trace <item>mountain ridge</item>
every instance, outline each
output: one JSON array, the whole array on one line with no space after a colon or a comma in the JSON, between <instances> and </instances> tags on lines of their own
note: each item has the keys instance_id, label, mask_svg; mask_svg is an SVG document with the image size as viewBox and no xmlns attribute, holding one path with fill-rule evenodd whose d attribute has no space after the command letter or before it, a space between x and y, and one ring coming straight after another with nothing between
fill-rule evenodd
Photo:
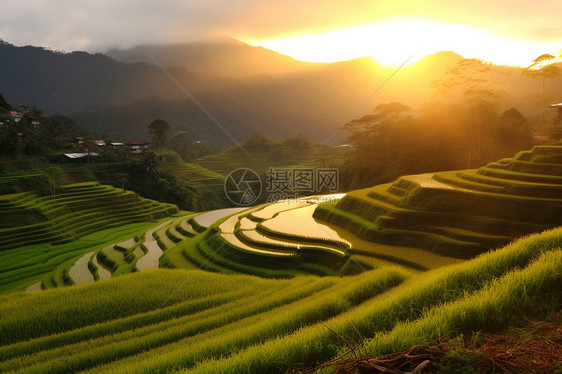
<instances>
[{"instance_id":1,"label":"mountain ridge","mask_svg":"<svg viewBox=\"0 0 562 374\"><path fill-rule=\"evenodd\" d=\"M13 104L37 105L48 114L61 113L69 116L90 132L114 136L124 139L148 137L147 124L160 116L171 123L171 132L186 131L192 138L230 145L233 137L240 141L253 132L259 131L275 139L302 133L314 141L324 142L332 133L338 133L331 144L341 143L347 135L340 130L346 122L369 113L379 103L398 101L415 108L432 100L436 93L435 83L441 81L462 85L474 78L486 82L500 93L494 100L505 109L516 107L526 114L539 117L543 111L533 103L535 96L540 95L540 81L521 75L521 69L505 68L464 59L453 52L440 52L401 68L382 67L369 57L329 64L314 64L298 61L278 53L240 43L200 43L195 46L188 44L179 45L179 52L173 52L174 46L157 47L168 54L167 59L154 55L162 66L155 66L145 62L123 63L102 54L79 52L64 53L33 46L16 47L4 41L0 46L0 92ZM547 93L562 97L558 78L547 82ZM192 101L196 99L231 135L226 134ZM181 66L188 49L193 47L201 57ZM464 71L458 72L461 60L473 63ZM445 100L462 100L462 95L444 95ZM253 53L256 57L254 65L245 65ZM259 63L266 60L275 62L276 66ZM464 76L465 82L452 82ZM213 49L221 50L219 54L213 56ZM239 51L229 55L230 50Z\"/></svg>"},{"instance_id":2,"label":"mountain ridge","mask_svg":"<svg viewBox=\"0 0 562 374\"><path fill-rule=\"evenodd\" d=\"M130 63L144 62L150 64L158 63L166 67L183 67L199 75L208 76L224 76L243 79L262 74L275 75L283 75L310 70L315 64L300 61L274 51L269 50L262 47L255 47L236 40L230 40L219 42L197 42L162 45L145 44L126 49L111 49L103 54L119 62Z\"/></svg>"}]
</instances>

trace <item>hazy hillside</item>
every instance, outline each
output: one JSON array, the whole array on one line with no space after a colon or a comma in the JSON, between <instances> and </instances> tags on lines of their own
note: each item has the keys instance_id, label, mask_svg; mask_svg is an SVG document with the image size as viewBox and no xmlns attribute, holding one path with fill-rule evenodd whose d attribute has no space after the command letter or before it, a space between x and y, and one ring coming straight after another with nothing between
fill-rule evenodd
<instances>
[{"instance_id":1,"label":"hazy hillside","mask_svg":"<svg viewBox=\"0 0 562 374\"><path fill-rule=\"evenodd\" d=\"M125 65L100 54L93 55L84 52L62 53L31 46L18 47L5 43L0 43L0 65L2 73L0 77L0 86L7 101L16 106L21 104L36 105L49 114L57 112L67 114L90 107L109 105L120 105L156 95L163 97L177 95L177 91L172 82L156 69L145 64Z\"/></svg>"},{"instance_id":2,"label":"hazy hillside","mask_svg":"<svg viewBox=\"0 0 562 374\"><path fill-rule=\"evenodd\" d=\"M314 139L322 139L321 134L326 131L330 132L341 124L324 113L319 113L298 105L290 95L280 98L263 94L241 81L225 78L212 78L189 81L189 73L181 69L170 69L176 78L191 92L203 106L220 124L224 128L238 140L242 141L253 132L263 132L276 139L280 139L298 133L302 133ZM123 105L111 105L83 110L70 115L73 119L84 127L103 134L119 134L125 137L148 137L147 125L155 118L165 118L171 125L171 133L178 131L186 131L191 138L225 144L232 144L230 137L203 112L190 98L184 95L169 99L158 96L154 96Z\"/></svg>"},{"instance_id":3,"label":"hazy hillside","mask_svg":"<svg viewBox=\"0 0 562 374\"><path fill-rule=\"evenodd\" d=\"M170 123L172 132L183 130L195 139L212 140L219 143L231 142L229 137L204 114L182 90L186 89L227 129L237 138L243 139L253 132L260 131L280 139L290 134L303 133L317 139L322 138L318 134L326 129L331 131L340 124L327 113L318 112L300 104L299 99L281 87L276 93L270 90L265 93L255 85L231 78L201 78L182 68L169 69L177 82L172 81L160 68L141 63L135 64L120 63L100 54L92 55L84 52L62 53L31 46L17 47L4 42L0 46L0 68L4 74L0 74L0 86L7 101L15 104L37 105L48 114L59 112L69 115L89 131L104 134L118 134L125 138L148 137L146 126L155 118L164 116Z\"/></svg>"},{"instance_id":4,"label":"hazy hillside","mask_svg":"<svg viewBox=\"0 0 562 374\"><path fill-rule=\"evenodd\" d=\"M203 43L156 47L139 47L125 51L113 50L107 54L124 61L143 61L150 58L142 53L153 55L164 66L177 66L168 69L174 80L158 67L145 63L122 63L100 54L93 55L84 52L62 53L31 46L17 47L4 42L0 46L0 87L6 99L13 104L37 105L48 114L59 112L72 117L77 123L91 132L108 135L119 135L124 139L148 137L147 126L154 118L163 117L171 123L171 132L186 131L192 138L228 144L233 142L188 96L192 94L219 123L239 141L254 132L261 131L276 140L301 132L314 141L324 142L329 138L334 145L345 140L345 134L338 131L348 121L370 112L379 103L398 101L417 109L423 104L436 99L452 103L462 102L475 93L495 102L502 111L514 106L531 119L541 117L542 109L536 104L541 98L542 80L521 75L522 70L491 65L463 59L452 52L440 52L401 69L382 67L369 58L330 64L303 63L267 50L238 43ZM547 79L545 99L555 101L562 100L561 78Z\"/></svg>"},{"instance_id":5,"label":"hazy hillside","mask_svg":"<svg viewBox=\"0 0 562 374\"><path fill-rule=\"evenodd\" d=\"M238 78L245 78L262 74L275 75L284 75L309 70L313 68L315 64L302 62L261 47L254 47L235 40L230 40L223 42L203 42L168 45L141 45L127 50L113 49L104 54L118 61L128 63L144 62L152 64L156 61L166 67L171 66L183 67L199 75L224 76Z\"/></svg>"}]
</instances>

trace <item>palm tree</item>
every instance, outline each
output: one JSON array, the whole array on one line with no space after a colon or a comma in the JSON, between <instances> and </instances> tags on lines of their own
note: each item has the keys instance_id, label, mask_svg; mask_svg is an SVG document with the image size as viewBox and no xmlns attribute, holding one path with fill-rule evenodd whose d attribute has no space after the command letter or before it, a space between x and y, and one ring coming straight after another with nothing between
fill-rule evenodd
<instances>
[{"instance_id":1,"label":"palm tree","mask_svg":"<svg viewBox=\"0 0 562 374\"><path fill-rule=\"evenodd\" d=\"M532 77L543 77L542 86L542 97L541 104L543 107L543 124L545 123L546 111L546 105L545 82L547 78L554 78L560 75L560 69L554 65L557 62L555 56L548 54L543 54L538 57L534 59L532 64L526 68L523 74L528 75Z\"/></svg>"}]
</instances>

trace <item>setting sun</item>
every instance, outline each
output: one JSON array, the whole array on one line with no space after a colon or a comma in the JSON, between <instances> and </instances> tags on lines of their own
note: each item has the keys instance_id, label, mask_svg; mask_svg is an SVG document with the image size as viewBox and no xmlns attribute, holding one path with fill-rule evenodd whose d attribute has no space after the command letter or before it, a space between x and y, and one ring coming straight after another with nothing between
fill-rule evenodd
<instances>
[{"instance_id":1,"label":"setting sun","mask_svg":"<svg viewBox=\"0 0 562 374\"><path fill-rule=\"evenodd\" d=\"M385 66L397 66L406 62L412 63L428 55L441 51L453 51L467 58L476 58L499 65L528 66L535 57L543 53L557 54L562 46L562 42L543 43L497 34L494 29L447 23L421 18L394 18L378 22L355 26L318 34L302 35L280 39L248 42L253 45L268 48L302 61L327 63L369 56Z\"/></svg>"}]
</instances>

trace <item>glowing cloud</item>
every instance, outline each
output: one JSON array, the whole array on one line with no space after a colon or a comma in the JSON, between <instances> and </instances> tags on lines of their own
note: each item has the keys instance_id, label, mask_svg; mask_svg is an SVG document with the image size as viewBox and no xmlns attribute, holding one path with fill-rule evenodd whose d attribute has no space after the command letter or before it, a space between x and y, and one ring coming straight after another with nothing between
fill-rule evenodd
<instances>
[{"instance_id":1,"label":"glowing cloud","mask_svg":"<svg viewBox=\"0 0 562 374\"><path fill-rule=\"evenodd\" d=\"M370 56L383 65L396 66L405 62L411 54L416 54L407 63L411 63L428 55L441 51L453 51L467 58L476 58L499 65L528 66L534 58L543 53L556 54L562 47L562 40L553 42L542 43L498 34L491 29L439 22L428 19L412 18L396 18L379 22L351 27L320 34L298 36L274 40L248 42L253 45L260 46L288 55L296 59L311 62L333 62L353 59L359 57Z\"/></svg>"}]
</instances>

